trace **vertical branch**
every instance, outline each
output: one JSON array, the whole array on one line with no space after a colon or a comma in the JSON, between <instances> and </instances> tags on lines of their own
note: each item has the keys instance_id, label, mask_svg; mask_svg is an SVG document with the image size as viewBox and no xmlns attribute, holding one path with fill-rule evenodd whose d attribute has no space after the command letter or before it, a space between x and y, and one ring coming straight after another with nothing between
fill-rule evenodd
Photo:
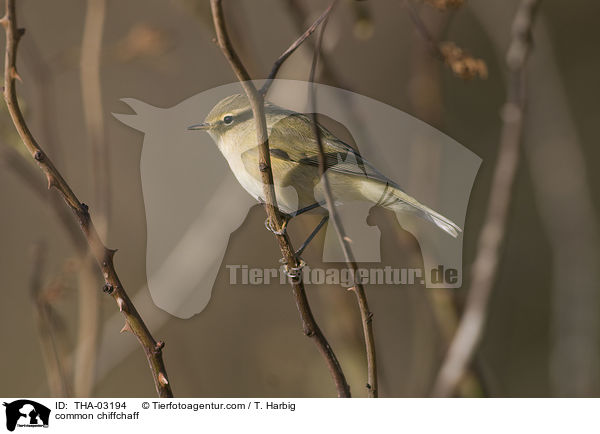
<instances>
[{"instance_id":1,"label":"vertical branch","mask_svg":"<svg viewBox=\"0 0 600 434\"><path fill-rule=\"evenodd\" d=\"M97 204L95 215L99 234L102 238L107 238L110 200L108 149L104 135L104 131L100 76L100 63L106 4L104 0L88 0L83 32L80 66L84 117L89 141L92 152L92 174L94 190L94 203ZM79 293L78 304L79 318L78 333L74 371L74 396L91 396L93 388L98 341L99 303L99 295L95 288L95 277L93 269L93 257L86 255L82 259L82 265L79 275Z\"/></svg>"},{"instance_id":2,"label":"vertical branch","mask_svg":"<svg viewBox=\"0 0 600 434\"><path fill-rule=\"evenodd\" d=\"M81 47L80 68L84 118L92 153L92 172L94 188L94 199L97 204L95 208L98 232L102 237L106 237L110 206L109 161L108 148L105 138L102 97L101 92L100 67L104 21L105 21L106 5L105 0L88 0Z\"/></svg>"},{"instance_id":3,"label":"vertical branch","mask_svg":"<svg viewBox=\"0 0 600 434\"><path fill-rule=\"evenodd\" d=\"M441 63L424 48L422 42L429 43L417 32L414 36L409 98L416 117L439 129L443 118L442 114L443 100L441 78ZM442 155L440 149L428 149L419 142L411 144L411 176L410 183L427 189L428 193L425 197L435 197L436 193L435 187L439 182L439 178L436 174L440 173ZM424 294L430 305L438 331L438 335L445 351L448 347L457 328L459 317L459 312L454 302L455 292L441 289L428 289ZM475 369L466 373L465 378L461 381L457 390L457 395L463 397L471 397L481 395L484 386L483 381ZM423 23L427 22L428 32L432 40L437 41L448 25L447 15L432 10L426 15L427 21L422 17L418 17ZM431 181L429 186L422 186L422 173L427 173ZM418 366L423 365L423 360L419 360L419 354L415 354L413 361ZM416 252L417 260L421 260L421 255ZM428 375L426 388L430 387Z\"/></svg>"},{"instance_id":4,"label":"vertical branch","mask_svg":"<svg viewBox=\"0 0 600 434\"><path fill-rule=\"evenodd\" d=\"M227 32L221 0L211 0L211 10L219 47L225 56L241 84L249 100L256 124L257 140L259 151L259 168L263 185L265 200L265 207L269 222L277 233L275 235L284 259L289 269L298 268L300 264L286 232L282 230L282 220L278 210L271 167L263 94L256 89L247 71L233 48ZM290 278L295 301L301 317L305 335L312 338L326 361L327 365L336 385L337 392L339 397L350 397L350 391L341 367L334 353L320 329L311 311L303 284L299 275Z\"/></svg>"},{"instance_id":5,"label":"vertical branch","mask_svg":"<svg viewBox=\"0 0 600 434\"><path fill-rule=\"evenodd\" d=\"M507 101L502 112L503 124L499 147L499 153L492 182L485 222L480 235L476 257L472 267L471 286L463 315L433 388L433 396L451 396L468 368L481 337L487 314L488 303L496 277L501 247L503 242L512 190L519 162L520 147L523 130L525 64L530 51L532 27L538 0L521 0L513 22L511 42L507 54L506 60L509 72Z\"/></svg>"},{"instance_id":6,"label":"vertical branch","mask_svg":"<svg viewBox=\"0 0 600 434\"><path fill-rule=\"evenodd\" d=\"M530 73L543 78L531 82L527 89L528 101L528 115L524 157L532 184L535 205L538 213L540 226L550 246L552 280L550 289L551 315L550 321L551 347L549 366L552 395L566 397L597 396L600 389L600 373L597 368L600 363L600 330L597 309L600 299L598 284L600 280L600 217L593 201L594 195L590 180L590 170L595 170L595 166L589 166L589 157L578 133L567 99L567 84L558 66L557 54L550 34L547 19L540 15L536 22L536 50L529 67ZM496 49L503 49L505 36L502 27L503 17L498 14L498 8L472 1L471 9L486 31Z\"/></svg>"},{"instance_id":7,"label":"vertical branch","mask_svg":"<svg viewBox=\"0 0 600 434\"><path fill-rule=\"evenodd\" d=\"M171 397L172 393L162 357L163 342L156 342L152 336L126 293L114 267L113 258L115 251L106 248L99 235L90 216L88 207L80 201L62 175L56 168L48 156L34 138L28 127L18 103L15 80L19 77L16 67L18 42L24 33L24 29L17 27L16 21L15 0L6 0L5 15L0 19L0 23L4 28L6 35L6 42L4 69L4 86L3 95L13 123L25 147L47 178L49 188L55 188L73 212L86 239L90 249L102 273L105 283L104 290L113 297L126 320L124 330L131 331L136 337L144 349L151 370L158 395L162 397Z\"/></svg>"},{"instance_id":8,"label":"vertical branch","mask_svg":"<svg viewBox=\"0 0 600 434\"><path fill-rule=\"evenodd\" d=\"M317 64L319 59L324 31L327 23L328 17L324 21L319 31L314 53L309 79L310 87L309 103L312 113L312 122L319 152L319 166L320 174L323 180L324 194L329 215L333 222L347 264L352 271L354 284L352 289L357 297L364 335L367 359L367 388L369 398L378 397L378 388L376 354L372 321L373 315L369 310L367 298L362 283L356 278L358 270L357 264L339 215L336 210L326 170L326 159L320 130L317 120L317 112L314 80Z\"/></svg>"},{"instance_id":9,"label":"vertical branch","mask_svg":"<svg viewBox=\"0 0 600 434\"><path fill-rule=\"evenodd\" d=\"M81 265L78 275L78 314L77 339L73 372L73 391L75 397L88 397L92 395L95 378L95 371L97 355L100 308L97 277L94 266L94 260L91 255L84 253L81 257Z\"/></svg>"}]
</instances>

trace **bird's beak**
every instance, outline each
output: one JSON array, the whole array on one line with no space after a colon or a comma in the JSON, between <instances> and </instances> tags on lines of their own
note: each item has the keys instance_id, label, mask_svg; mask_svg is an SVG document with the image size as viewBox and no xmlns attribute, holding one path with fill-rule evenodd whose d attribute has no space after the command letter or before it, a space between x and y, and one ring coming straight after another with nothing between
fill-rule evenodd
<instances>
[{"instance_id":1,"label":"bird's beak","mask_svg":"<svg viewBox=\"0 0 600 434\"><path fill-rule=\"evenodd\" d=\"M193 125L192 125L187 128L187 130L207 130L210 128L210 124L208 123L201 123Z\"/></svg>"}]
</instances>

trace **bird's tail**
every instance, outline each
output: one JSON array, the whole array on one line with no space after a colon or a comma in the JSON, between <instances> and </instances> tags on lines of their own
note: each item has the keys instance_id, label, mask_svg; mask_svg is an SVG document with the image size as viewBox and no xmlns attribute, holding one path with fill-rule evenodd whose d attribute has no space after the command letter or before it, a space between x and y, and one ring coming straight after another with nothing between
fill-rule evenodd
<instances>
[{"instance_id":1,"label":"bird's tail","mask_svg":"<svg viewBox=\"0 0 600 434\"><path fill-rule=\"evenodd\" d=\"M377 203L382 206L393 211L399 211L415 213L425 219L432 222L437 226L455 238L462 232L461 228L449 219L445 217L419 202L400 189L389 184L386 185L382 193L381 188L381 183L378 192L379 200L378 198Z\"/></svg>"}]
</instances>

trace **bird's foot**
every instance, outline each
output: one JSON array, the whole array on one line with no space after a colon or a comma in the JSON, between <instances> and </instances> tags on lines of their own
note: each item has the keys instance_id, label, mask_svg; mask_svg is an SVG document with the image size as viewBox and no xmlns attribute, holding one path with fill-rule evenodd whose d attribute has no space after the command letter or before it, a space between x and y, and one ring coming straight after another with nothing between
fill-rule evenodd
<instances>
[{"instance_id":1,"label":"bird's foot","mask_svg":"<svg viewBox=\"0 0 600 434\"><path fill-rule=\"evenodd\" d=\"M288 264L285 264L286 261L285 258L281 258L279 261L284 264L284 271L288 277L292 278L293 279L297 279L301 276L302 270L306 265L306 263L302 258L298 257L297 258L299 262L297 266L295 267L289 267Z\"/></svg>"},{"instance_id":2,"label":"bird's foot","mask_svg":"<svg viewBox=\"0 0 600 434\"><path fill-rule=\"evenodd\" d=\"M281 235L285 234L287 226L288 220L289 219L285 219L280 230L276 230L273 226L271 220L267 217L264 224L266 229L276 235Z\"/></svg>"}]
</instances>

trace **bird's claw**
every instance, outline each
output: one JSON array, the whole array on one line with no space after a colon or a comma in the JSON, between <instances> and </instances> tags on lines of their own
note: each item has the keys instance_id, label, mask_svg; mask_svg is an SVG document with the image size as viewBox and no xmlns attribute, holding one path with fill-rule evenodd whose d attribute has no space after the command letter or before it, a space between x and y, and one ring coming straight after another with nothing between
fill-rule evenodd
<instances>
[{"instance_id":1,"label":"bird's claw","mask_svg":"<svg viewBox=\"0 0 600 434\"><path fill-rule=\"evenodd\" d=\"M289 278L295 279L299 278L301 275L302 269L306 266L306 262L301 258L299 257L297 258L299 262L297 266L295 267L289 267L286 263L284 266L284 271ZM281 258L279 262L285 262L285 258Z\"/></svg>"},{"instance_id":2,"label":"bird's claw","mask_svg":"<svg viewBox=\"0 0 600 434\"><path fill-rule=\"evenodd\" d=\"M280 231L273 228L272 224L268 216L264 223L266 229L276 235L284 235L286 231L287 223L285 220Z\"/></svg>"}]
</instances>

